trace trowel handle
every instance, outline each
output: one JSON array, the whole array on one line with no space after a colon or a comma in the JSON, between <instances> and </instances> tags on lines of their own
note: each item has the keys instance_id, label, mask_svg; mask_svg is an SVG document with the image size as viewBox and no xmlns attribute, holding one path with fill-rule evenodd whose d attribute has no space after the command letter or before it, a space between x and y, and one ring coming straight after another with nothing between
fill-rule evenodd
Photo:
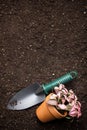
<instances>
[{"instance_id":1,"label":"trowel handle","mask_svg":"<svg viewBox=\"0 0 87 130\"><path fill-rule=\"evenodd\" d=\"M43 85L42 86L44 90L45 94L47 94L57 85L58 86L60 84L64 84L68 82L73 80L73 79L77 77L77 72L76 71L72 71L66 74L51 82L47 84Z\"/></svg>"}]
</instances>

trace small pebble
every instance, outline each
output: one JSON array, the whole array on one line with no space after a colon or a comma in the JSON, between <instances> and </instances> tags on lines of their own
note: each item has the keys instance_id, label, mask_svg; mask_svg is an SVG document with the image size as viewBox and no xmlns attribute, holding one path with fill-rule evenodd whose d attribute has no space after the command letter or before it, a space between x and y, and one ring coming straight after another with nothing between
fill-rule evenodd
<instances>
[{"instance_id":1,"label":"small pebble","mask_svg":"<svg viewBox=\"0 0 87 130\"><path fill-rule=\"evenodd\" d=\"M86 14L87 12L85 11L82 13Z\"/></svg>"},{"instance_id":2,"label":"small pebble","mask_svg":"<svg viewBox=\"0 0 87 130\"><path fill-rule=\"evenodd\" d=\"M53 77L55 74L56 73L52 73Z\"/></svg>"},{"instance_id":3,"label":"small pebble","mask_svg":"<svg viewBox=\"0 0 87 130\"><path fill-rule=\"evenodd\" d=\"M28 45L31 47L32 47L32 45Z\"/></svg>"},{"instance_id":4,"label":"small pebble","mask_svg":"<svg viewBox=\"0 0 87 130\"><path fill-rule=\"evenodd\" d=\"M54 27L53 23L51 26L52 27Z\"/></svg>"},{"instance_id":5,"label":"small pebble","mask_svg":"<svg viewBox=\"0 0 87 130\"><path fill-rule=\"evenodd\" d=\"M50 40L50 44L51 43L54 41Z\"/></svg>"},{"instance_id":6,"label":"small pebble","mask_svg":"<svg viewBox=\"0 0 87 130\"><path fill-rule=\"evenodd\" d=\"M65 13L62 13L62 15L65 15Z\"/></svg>"}]
</instances>

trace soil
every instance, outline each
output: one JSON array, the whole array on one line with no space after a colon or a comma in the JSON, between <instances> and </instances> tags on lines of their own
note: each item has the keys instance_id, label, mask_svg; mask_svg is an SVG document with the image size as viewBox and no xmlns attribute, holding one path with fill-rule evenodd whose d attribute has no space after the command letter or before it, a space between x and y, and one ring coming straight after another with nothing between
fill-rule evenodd
<instances>
[{"instance_id":1,"label":"soil","mask_svg":"<svg viewBox=\"0 0 87 130\"><path fill-rule=\"evenodd\" d=\"M87 120L87 1L85 0L7 0L0 0L0 130L48 130L46 129L55 130L87 130L87 124L86 126ZM47 123L41 123L37 118L35 113L36 109L39 105L33 107L25 110L19 111L15 111L9 110L8 111L6 107L10 98L17 92L23 88L38 81L41 84L46 83L72 70L76 70L78 72L78 76L74 81L67 83L67 88L73 89L77 95L82 105L82 115L79 119L75 119L73 122L65 119L57 120Z\"/></svg>"}]
</instances>

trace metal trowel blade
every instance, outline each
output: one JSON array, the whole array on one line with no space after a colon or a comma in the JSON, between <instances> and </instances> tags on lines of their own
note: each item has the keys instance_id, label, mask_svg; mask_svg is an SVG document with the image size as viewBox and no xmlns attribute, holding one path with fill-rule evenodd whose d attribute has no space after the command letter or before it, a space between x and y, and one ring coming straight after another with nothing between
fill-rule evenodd
<instances>
[{"instance_id":1,"label":"metal trowel blade","mask_svg":"<svg viewBox=\"0 0 87 130\"><path fill-rule=\"evenodd\" d=\"M42 102L45 98L45 94L46 93L42 92L38 94L36 92L41 86L38 84L36 83L32 85L25 88L24 88L15 94L10 100L7 106L8 109L13 110L22 110L33 106Z\"/></svg>"}]
</instances>

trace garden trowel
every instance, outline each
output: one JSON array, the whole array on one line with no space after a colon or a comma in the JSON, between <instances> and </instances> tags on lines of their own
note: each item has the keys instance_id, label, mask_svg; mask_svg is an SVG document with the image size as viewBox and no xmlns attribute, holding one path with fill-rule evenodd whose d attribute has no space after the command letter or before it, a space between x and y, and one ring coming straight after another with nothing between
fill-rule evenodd
<instances>
[{"instance_id":1,"label":"garden trowel","mask_svg":"<svg viewBox=\"0 0 87 130\"><path fill-rule=\"evenodd\" d=\"M73 80L73 79L77 77L77 73L76 71L72 71L68 73L66 73L66 74L51 82L46 84L40 85L37 83L31 85L25 88L24 88L15 94L10 100L7 106L8 109L13 110L21 110L26 109L40 103L45 99L46 95L50 93L56 85L58 86L60 84L64 84L68 82Z\"/></svg>"}]
</instances>

